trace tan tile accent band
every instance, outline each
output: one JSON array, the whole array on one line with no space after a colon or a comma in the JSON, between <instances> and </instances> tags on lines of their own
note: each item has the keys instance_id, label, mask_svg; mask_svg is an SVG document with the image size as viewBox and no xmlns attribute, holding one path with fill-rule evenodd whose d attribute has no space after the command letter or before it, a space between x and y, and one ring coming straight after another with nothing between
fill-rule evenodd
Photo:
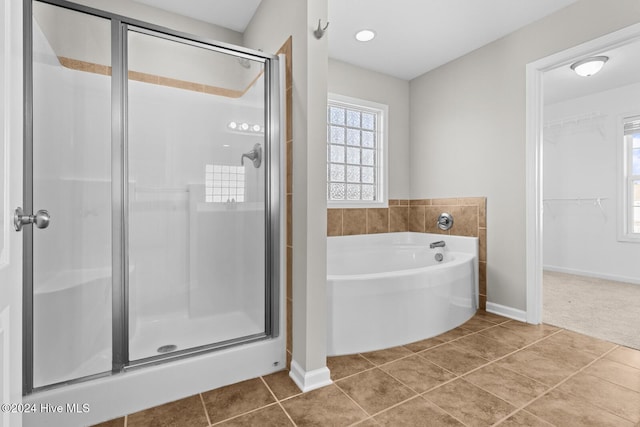
<instances>
[{"instance_id":1,"label":"tan tile accent band","mask_svg":"<svg viewBox=\"0 0 640 427\"><path fill-rule=\"evenodd\" d=\"M146 83L170 87L202 93L233 98L241 98L262 74L262 72L257 75L247 87L244 91L230 89L207 85L145 73L134 71L129 71L128 76L130 80L138 81ZM110 66L102 65L60 56L58 59L62 66L74 70L109 76L111 75L112 71Z\"/></svg>"}]
</instances>

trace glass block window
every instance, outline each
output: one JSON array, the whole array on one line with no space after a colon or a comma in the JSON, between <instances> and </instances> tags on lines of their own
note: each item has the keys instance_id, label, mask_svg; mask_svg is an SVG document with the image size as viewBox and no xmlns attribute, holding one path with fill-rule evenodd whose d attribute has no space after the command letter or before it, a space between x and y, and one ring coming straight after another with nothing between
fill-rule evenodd
<instances>
[{"instance_id":1,"label":"glass block window","mask_svg":"<svg viewBox=\"0 0 640 427\"><path fill-rule=\"evenodd\" d=\"M245 170L244 166L217 165L206 164L205 169L205 202L212 203L244 202L245 192Z\"/></svg>"},{"instance_id":2,"label":"glass block window","mask_svg":"<svg viewBox=\"0 0 640 427\"><path fill-rule=\"evenodd\" d=\"M327 121L327 197L329 202L359 204L368 204L386 202L382 184L383 140L382 136L383 110L355 103L348 103L335 100L330 98L328 104Z\"/></svg>"}]
</instances>

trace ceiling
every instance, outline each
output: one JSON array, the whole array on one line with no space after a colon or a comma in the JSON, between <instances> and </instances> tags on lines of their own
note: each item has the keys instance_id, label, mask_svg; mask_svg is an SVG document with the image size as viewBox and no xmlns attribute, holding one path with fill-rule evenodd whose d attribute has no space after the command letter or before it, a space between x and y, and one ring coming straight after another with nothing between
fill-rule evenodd
<instances>
[{"instance_id":1,"label":"ceiling","mask_svg":"<svg viewBox=\"0 0 640 427\"><path fill-rule=\"evenodd\" d=\"M355 0L328 0L329 6L328 20L330 24L328 32L330 57L369 69L408 80L446 63L573 3L578 0ZM243 32L262 0L135 0L135 1ZM354 36L357 31L364 28L373 29L378 35L373 41L365 43L356 41Z\"/></svg>"},{"instance_id":2,"label":"ceiling","mask_svg":"<svg viewBox=\"0 0 640 427\"><path fill-rule=\"evenodd\" d=\"M570 69L570 64L548 71L544 73L544 101L547 105L612 89L640 82L640 40L625 45L601 52L594 52L592 56L604 55L610 57L600 72L590 77L579 77Z\"/></svg>"},{"instance_id":3,"label":"ceiling","mask_svg":"<svg viewBox=\"0 0 640 427\"><path fill-rule=\"evenodd\" d=\"M409 80L453 60L575 2L576 0L356 0L329 0L329 52L331 57L360 66L404 79ZM365 43L355 41L354 34L362 28L373 29L378 35L373 41Z\"/></svg>"},{"instance_id":4,"label":"ceiling","mask_svg":"<svg viewBox=\"0 0 640 427\"><path fill-rule=\"evenodd\" d=\"M573 3L578 0L339 0L329 0L328 20L330 24L327 32L330 57L362 67L407 80L412 79L500 38ZM545 103L549 104L634 83L640 81L640 43L634 43L605 52L593 53L611 57L602 72L589 78L582 78L575 75L567 65L545 73ZM208 22L240 32L244 31L262 0L133 0L141 3ZM364 43L355 40L354 35L359 29L373 29L378 36L372 41Z\"/></svg>"}]
</instances>

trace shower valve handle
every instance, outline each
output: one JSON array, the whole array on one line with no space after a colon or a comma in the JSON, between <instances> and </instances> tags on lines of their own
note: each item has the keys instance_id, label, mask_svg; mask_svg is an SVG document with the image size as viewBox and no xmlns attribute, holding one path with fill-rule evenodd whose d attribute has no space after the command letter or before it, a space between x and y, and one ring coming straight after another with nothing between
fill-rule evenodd
<instances>
[{"instance_id":1,"label":"shower valve handle","mask_svg":"<svg viewBox=\"0 0 640 427\"><path fill-rule=\"evenodd\" d=\"M17 232L21 231L24 225L33 224L38 228L43 229L48 227L50 222L50 216L47 210L40 210L34 215L25 215L23 210L21 207L17 207L14 213L14 227Z\"/></svg>"},{"instance_id":2,"label":"shower valve handle","mask_svg":"<svg viewBox=\"0 0 640 427\"><path fill-rule=\"evenodd\" d=\"M255 168L259 168L261 164L262 160L262 148L260 144L256 143L251 151L248 152L241 155L241 165L244 166L244 158L247 158L252 161Z\"/></svg>"}]
</instances>

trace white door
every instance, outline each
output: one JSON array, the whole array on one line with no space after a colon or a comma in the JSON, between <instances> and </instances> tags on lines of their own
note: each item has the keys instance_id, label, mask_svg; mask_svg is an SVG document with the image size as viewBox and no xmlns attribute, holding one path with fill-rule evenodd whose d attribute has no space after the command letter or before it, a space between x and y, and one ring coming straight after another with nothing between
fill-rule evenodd
<instances>
[{"instance_id":1,"label":"white door","mask_svg":"<svg viewBox=\"0 0 640 427\"><path fill-rule=\"evenodd\" d=\"M22 338L21 334L22 312L21 300L22 286L22 234L14 231L12 223L14 209L22 204L22 158L23 154L22 99L22 2L18 0L0 0L0 204L0 404L17 404L21 402L22 382ZM4 406L0 414L0 427L18 427L22 425L22 414L8 412Z\"/></svg>"}]
</instances>

